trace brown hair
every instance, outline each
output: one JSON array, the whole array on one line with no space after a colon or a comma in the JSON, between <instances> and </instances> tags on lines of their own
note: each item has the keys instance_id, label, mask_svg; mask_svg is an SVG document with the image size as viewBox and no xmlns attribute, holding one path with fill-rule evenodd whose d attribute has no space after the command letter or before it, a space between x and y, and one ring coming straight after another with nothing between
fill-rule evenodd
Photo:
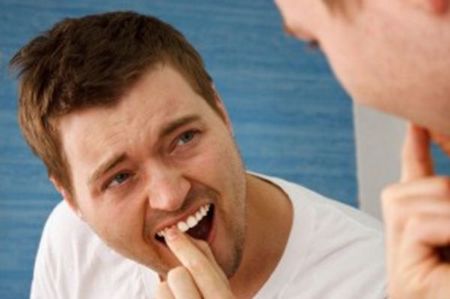
<instances>
[{"instance_id":1,"label":"brown hair","mask_svg":"<svg viewBox=\"0 0 450 299\"><path fill-rule=\"evenodd\" d=\"M97 15L87 16L75 19L66 19L56 24L50 30L35 38L20 50L11 61L11 66L20 70L19 101L18 118L24 137L35 154L41 158L47 167L48 175L54 177L69 194L73 195L69 166L64 154L57 128L57 118L77 110L101 106L114 106L121 96L148 70L161 63L167 63L176 68L190 84L194 91L204 98L215 111L220 113L216 103L216 97L211 78L206 71L200 55L188 42L181 33L169 25L153 17L141 15L133 12L113 12Z\"/></svg>"}]
</instances>

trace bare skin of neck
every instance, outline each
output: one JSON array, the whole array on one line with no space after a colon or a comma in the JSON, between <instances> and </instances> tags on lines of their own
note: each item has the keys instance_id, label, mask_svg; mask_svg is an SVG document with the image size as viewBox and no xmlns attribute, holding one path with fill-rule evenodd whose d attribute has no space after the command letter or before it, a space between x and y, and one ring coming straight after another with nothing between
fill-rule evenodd
<instances>
[{"instance_id":1,"label":"bare skin of neck","mask_svg":"<svg viewBox=\"0 0 450 299\"><path fill-rule=\"evenodd\" d=\"M252 298L268 279L278 264L282 256L287 243L292 224L293 214L292 205L286 194L273 184L250 175L247 175L247 209L246 213L247 221L246 241L241 264L237 272L230 280L230 284L234 294L239 298Z\"/></svg>"}]
</instances>

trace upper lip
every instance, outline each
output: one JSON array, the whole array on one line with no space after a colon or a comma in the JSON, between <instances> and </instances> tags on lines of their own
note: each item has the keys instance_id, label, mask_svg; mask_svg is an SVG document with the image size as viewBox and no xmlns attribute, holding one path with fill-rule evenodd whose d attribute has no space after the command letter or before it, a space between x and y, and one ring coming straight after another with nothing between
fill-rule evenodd
<instances>
[{"instance_id":1,"label":"upper lip","mask_svg":"<svg viewBox=\"0 0 450 299\"><path fill-rule=\"evenodd\" d=\"M164 220L157 226L156 226L154 231L152 235L153 237L159 232L164 229L175 225L180 221L185 221L188 217L192 215L197 211L203 206L212 203L208 203L204 202L206 203L197 204L194 206L185 211L181 214L171 217L167 217L169 218Z\"/></svg>"}]
</instances>

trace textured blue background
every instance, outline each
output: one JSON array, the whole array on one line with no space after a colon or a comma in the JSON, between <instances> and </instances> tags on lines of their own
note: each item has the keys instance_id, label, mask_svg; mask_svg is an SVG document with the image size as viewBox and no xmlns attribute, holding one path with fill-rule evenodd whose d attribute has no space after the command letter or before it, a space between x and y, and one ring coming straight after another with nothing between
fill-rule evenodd
<instances>
[{"instance_id":1,"label":"textured blue background","mask_svg":"<svg viewBox=\"0 0 450 299\"><path fill-rule=\"evenodd\" d=\"M44 221L59 198L47 180L45 170L40 161L31 154L21 137L16 121L16 95L14 77L7 69L8 60L24 43L62 18L114 10L133 10L157 16L179 28L202 54L231 115L235 128L236 136L248 168L296 181L329 196L356 206L356 185L352 113L351 104L332 76L322 55L306 48L300 43L286 36L282 31L280 17L271 0L185 1L112 1L0 0L0 285L0 298L27 298L35 253Z\"/></svg>"}]
</instances>

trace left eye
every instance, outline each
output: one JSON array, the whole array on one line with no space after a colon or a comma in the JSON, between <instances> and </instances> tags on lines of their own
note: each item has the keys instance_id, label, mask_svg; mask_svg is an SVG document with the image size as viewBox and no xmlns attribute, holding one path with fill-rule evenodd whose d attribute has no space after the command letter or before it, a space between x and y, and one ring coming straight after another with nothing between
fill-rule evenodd
<instances>
[{"instance_id":1,"label":"left eye","mask_svg":"<svg viewBox=\"0 0 450 299\"><path fill-rule=\"evenodd\" d=\"M130 176L130 174L128 173L120 173L116 175L112 178L112 180L107 184L106 188L109 188L123 184Z\"/></svg>"},{"instance_id":2,"label":"left eye","mask_svg":"<svg viewBox=\"0 0 450 299\"><path fill-rule=\"evenodd\" d=\"M183 145L188 143L194 138L197 133L197 132L190 130L192 131L187 131L181 134L178 138L177 145Z\"/></svg>"}]
</instances>

